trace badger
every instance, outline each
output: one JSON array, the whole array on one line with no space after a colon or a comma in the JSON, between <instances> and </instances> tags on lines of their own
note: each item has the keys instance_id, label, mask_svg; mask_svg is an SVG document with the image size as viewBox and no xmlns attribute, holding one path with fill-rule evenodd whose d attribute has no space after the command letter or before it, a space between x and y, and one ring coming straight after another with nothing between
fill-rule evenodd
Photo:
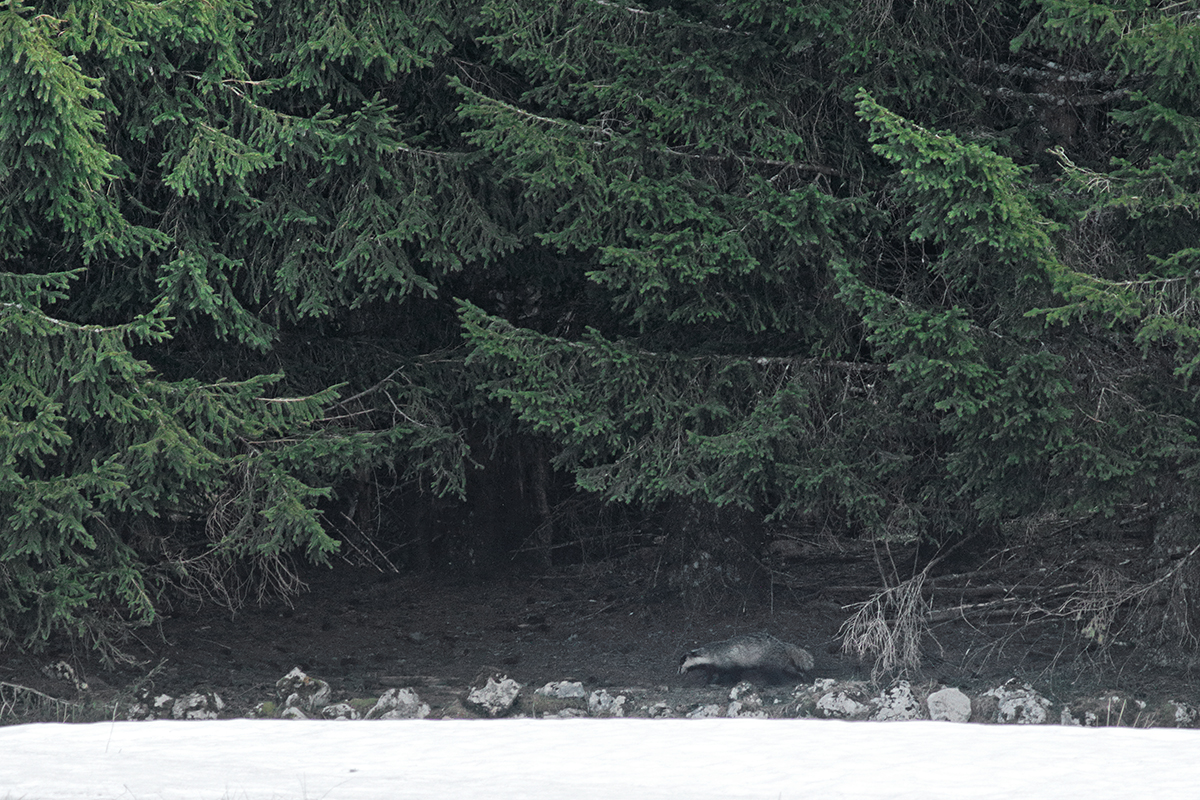
<instances>
[{"instance_id":1,"label":"badger","mask_svg":"<svg viewBox=\"0 0 1200 800\"><path fill-rule=\"evenodd\" d=\"M680 675L699 669L707 673L709 683L724 681L738 682L745 673L755 673L768 682L781 682L813 669L814 661L810 653L801 647L784 642L765 632L735 636L726 640L705 645L689 651L681 658L679 670Z\"/></svg>"}]
</instances>

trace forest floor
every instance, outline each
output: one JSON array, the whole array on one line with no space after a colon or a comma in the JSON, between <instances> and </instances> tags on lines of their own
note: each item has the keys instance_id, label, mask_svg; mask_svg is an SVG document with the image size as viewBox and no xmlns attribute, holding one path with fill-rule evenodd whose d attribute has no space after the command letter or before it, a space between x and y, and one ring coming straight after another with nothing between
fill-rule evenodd
<instances>
[{"instance_id":1,"label":"forest floor","mask_svg":"<svg viewBox=\"0 0 1200 800\"><path fill-rule=\"evenodd\" d=\"M810 649L817 664L810 677L870 681L870 666L842 652L839 630L862 597L848 595L845 586L869 580L861 563L813 569L813 587L770 590L760 597L685 604L676 599L654 599L637 578L613 568L565 569L540 576L461 580L431 575L405 575L346 565L304 571L307 590L291 600L247 605L235 613L211 604L175 608L127 650L135 661L107 668L89 653L55 651L32 654L0 651L0 681L92 707L83 718L112 716L113 704L139 690L176 696L198 690L217 691L233 715L243 715L261 701L273 699L276 682L295 666L332 684L335 699L373 697L392 686L414 686L436 716L484 672L499 671L533 688L551 681L578 680L590 689L643 687L652 692L700 691L704 681L677 674L680 656L693 646L760 629ZM959 619L936 624L925 642L922 667L913 682L957 687L973 695L1016 677L1055 700L1113 690L1150 700L1171 698L1197 704L1195 684L1189 676L1114 660L1115 647L1102 657L1080 649L1068 623L1022 624ZM70 662L90 686L85 693L46 673L44 666L58 658Z\"/></svg>"}]
</instances>

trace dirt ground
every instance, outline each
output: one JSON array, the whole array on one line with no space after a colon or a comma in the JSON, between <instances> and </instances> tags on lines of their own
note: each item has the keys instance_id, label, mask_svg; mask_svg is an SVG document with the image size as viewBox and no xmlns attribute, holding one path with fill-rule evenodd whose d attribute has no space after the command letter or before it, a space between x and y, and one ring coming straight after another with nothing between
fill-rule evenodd
<instances>
[{"instance_id":1,"label":"dirt ground","mask_svg":"<svg viewBox=\"0 0 1200 800\"><path fill-rule=\"evenodd\" d=\"M861 597L829 587L855 581L855 575L815 575L813 587L794 587L738 599L723 598L697 607L672 599L656 599L625 572L572 568L534 577L455 581L427 575L403 575L344 565L304 571L308 590L290 603L277 600L232 612L212 605L180 608L164 616L159 626L140 631L140 645L129 650L137 662L108 669L88 654L59 651L34 655L0 651L0 682L27 687L57 698L88 701L101 709L139 689L176 696L196 690L216 690L227 703L229 715L244 714L261 701L272 699L276 681L295 666L332 684L335 699L375 696L393 686L415 686L436 715L482 673L494 669L535 688L551 681L580 680L590 689L639 687L660 692L702 687L703 679L676 674L680 655L693 646L761 629L810 649L817 661L812 677L868 681L871 667L842 652L838 631ZM963 620L940 623L926 647L919 680L979 693L1017 676L1054 699L1108 689L1149 698L1168 695L1188 703L1198 701L1191 676L1136 667L1133 662L1094 657L1070 647L1074 638L1062 625L982 625ZM69 661L88 681L88 692L77 692L68 682L45 674L44 665L59 658Z\"/></svg>"},{"instance_id":2,"label":"dirt ground","mask_svg":"<svg viewBox=\"0 0 1200 800\"><path fill-rule=\"evenodd\" d=\"M130 651L140 663L109 669L76 653L0 654L0 681L21 684L55 696L75 696L66 682L42 674L43 665L61 656L83 672L92 692L120 691L148 683L156 693L178 694L199 689L215 689L236 711L272 697L276 681L295 666L330 683L337 697L375 696L390 686L433 683L465 686L481 672L496 669L523 683L538 686L554 680L579 680L591 687L678 685L689 680L676 675L680 654L695 645L750 631L767 630L808 647L816 656L820 674L852 675L857 668L831 646L839 623L828 602L804 607L782 600L774 606L688 610L677 602L648 603L630 597L629 587L604 578L568 574L452 583L431 576L386 574L370 569L340 566L332 570L306 570L308 590L289 604L280 600L246 607L234 614L212 605L177 610L140 634L141 646Z\"/></svg>"}]
</instances>

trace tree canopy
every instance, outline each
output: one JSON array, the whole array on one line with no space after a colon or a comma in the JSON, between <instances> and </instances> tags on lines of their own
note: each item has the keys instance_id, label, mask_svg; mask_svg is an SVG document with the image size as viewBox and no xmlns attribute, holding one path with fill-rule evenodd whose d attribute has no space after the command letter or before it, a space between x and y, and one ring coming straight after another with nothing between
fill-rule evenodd
<instances>
[{"instance_id":1,"label":"tree canopy","mask_svg":"<svg viewBox=\"0 0 1200 800\"><path fill-rule=\"evenodd\" d=\"M1188 4L1124 0L995 0L950 2L496 0L466 3L272 0L5 2L0 3L0 640L32 645L62 631L110 646L128 624L151 619L165 589L239 593L253 581L289 588L291 553L321 562L347 543L335 517L364 485L385 482L412 503L467 497L479 467L510 441L597 505L647 511L666 503L706 504L777 522L818 515L840 535L947 545L982 527L1118 518L1136 509L1197 510L1198 226L1200 179L1200 19Z\"/></svg>"}]
</instances>

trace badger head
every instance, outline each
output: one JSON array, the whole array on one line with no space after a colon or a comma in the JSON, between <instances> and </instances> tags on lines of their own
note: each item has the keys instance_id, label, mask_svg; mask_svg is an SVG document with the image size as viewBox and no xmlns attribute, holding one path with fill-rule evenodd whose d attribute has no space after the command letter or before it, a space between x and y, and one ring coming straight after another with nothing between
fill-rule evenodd
<instances>
[{"instance_id":1,"label":"badger head","mask_svg":"<svg viewBox=\"0 0 1200 800\"><path fill-rule=\"evenodd\" d=\"M710 664L711 659L702 654L701 650L697 649L688 652L681 658L679 670L679 674L684 674L693 669Z\"/></svg>"}]
</instances>

